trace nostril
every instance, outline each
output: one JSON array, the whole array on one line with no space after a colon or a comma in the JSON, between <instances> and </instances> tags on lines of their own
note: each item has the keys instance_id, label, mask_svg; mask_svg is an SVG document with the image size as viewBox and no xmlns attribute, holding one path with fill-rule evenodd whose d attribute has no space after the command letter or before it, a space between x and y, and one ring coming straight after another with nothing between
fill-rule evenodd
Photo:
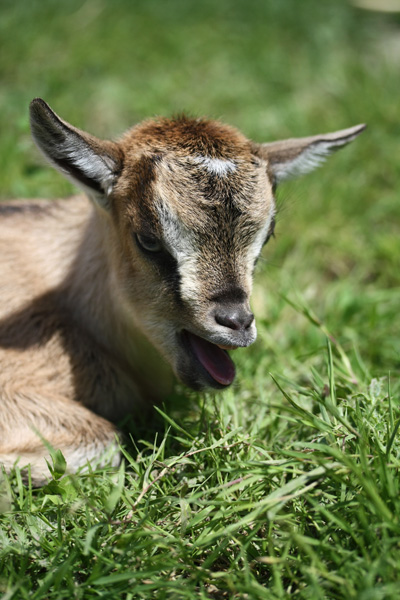
<instances>
[{"instance_id":1,"label":"nostril","mask_svg":"<svg viewBox=\"0 0 400 600\"><path fill-rule=\"evenodd\" d=\"M236 331L249 329L254 319L254 315L244 307L219 307L215 314L215 319L218 324Z\"/></svg>"},{"instance_id":2,"label":"nostril","mask_svg":"<svg viewBox=\"0 0 400 600\"><path fill-rule=\"evenodd\" d=\"M220 312L215 315L215 319L218 324L229 328L233 330L238 330L242 327L239 321L235 315L223 312Z\"/></svg>"},{"instance_id":3,"label":"nostril","mask_svg":"<svg viewBox=\"0 0 400 600\"><path fill-rule=\"evenodd\" d=\"M244 323L244 328L247 329L250 327L254 320L254 314L250 312L247 314L247 318Z\"/></svg>"}]
</instances>

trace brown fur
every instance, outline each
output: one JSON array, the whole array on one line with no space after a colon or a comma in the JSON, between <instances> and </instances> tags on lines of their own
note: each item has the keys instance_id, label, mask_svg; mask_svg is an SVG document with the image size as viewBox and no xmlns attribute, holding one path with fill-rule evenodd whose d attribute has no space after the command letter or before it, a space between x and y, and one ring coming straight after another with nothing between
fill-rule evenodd
<instances>
[{"instance_id":1,"label":"brown fur","mask_svg":"<svg viewBox=\"0 0 400 600\"><path fill-rule=\"evenodd\" d=\"M194 388L223 387L197 361L187 341L187 331L219 346L247 346L256 336L249 304L254 263L263 243L273 229L274 211L273 187L285 168L285 148L279 143L275 158L273 145L256 146L233 128L211 121L183 118L147 121L129 131L119 142L104 142L65 123L40 99L31 104L32 129L37 144L50 161L89 194L59 201L18 201L0 206L0 397L0 461L9 469L18 458L20 466L30 463L34 482L46 479L45 442L62 450L72 471L103 454L116 443L114 422L126 414L160 400L173 383L173 373ZM291 141L287 152L288 170L295 159L319 143L343 145L361 131L354 129L333 136ZM161 252L152 253L140 246L144 236L162 244Z\"/></svg>"}]
</instances>

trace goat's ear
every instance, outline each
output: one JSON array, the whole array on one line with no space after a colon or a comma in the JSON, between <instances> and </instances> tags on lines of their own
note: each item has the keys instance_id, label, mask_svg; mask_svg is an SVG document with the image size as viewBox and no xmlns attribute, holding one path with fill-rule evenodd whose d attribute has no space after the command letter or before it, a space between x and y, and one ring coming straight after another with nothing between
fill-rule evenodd
<instances>
[{"instance_id":1,"label":"goat's ear","mask_svg":"<svg viewBox=\"0 0 400 600\"><path fill-rule=\"evenodd\" d=\"M30 105L30 119L32 135L38 147L49 161L60 171L86 192L103 208L107 210L110 204L109 197L116 179L122 167L122 153L116 143L101 140L77 129L59 118L41 98L35 98Z\"/></svg>"},{"instance_id":2,"label":"goat's ear","mask_svg":"<svg viewBox=\"0 0 400 600\"><path fill-rule=\"evenodd\" d=\"M255 144L254 153L267 161L269 172L275 185L279 184L280 182L309 172L317 167L333 152L352 141L367 127L363 124L351 128L331 133L302 138L296 138L263 144Z\"/></svg>"}]
</instances>

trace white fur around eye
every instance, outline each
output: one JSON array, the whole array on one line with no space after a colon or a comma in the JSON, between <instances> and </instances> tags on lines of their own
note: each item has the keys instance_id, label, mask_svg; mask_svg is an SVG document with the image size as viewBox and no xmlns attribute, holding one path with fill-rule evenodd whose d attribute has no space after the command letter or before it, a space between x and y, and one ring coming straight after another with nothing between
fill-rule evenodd
<instances>
[{"instance_id":1,"label":"white fur around eye","mask_svg":"<svg viewBox=\"0 0 400 600\"><path fill-rule=\"evenodd\" d=\"M163 240L166 248L176 260L180 277L180 286L182 298L189 302L194 302L198 299L200 286L199 282L197 260L198 252L194 238L180 220L178 216L168 207L164 203L160 203L157 208L160 222L163 232Z\"/></svg>"}]
</instances>

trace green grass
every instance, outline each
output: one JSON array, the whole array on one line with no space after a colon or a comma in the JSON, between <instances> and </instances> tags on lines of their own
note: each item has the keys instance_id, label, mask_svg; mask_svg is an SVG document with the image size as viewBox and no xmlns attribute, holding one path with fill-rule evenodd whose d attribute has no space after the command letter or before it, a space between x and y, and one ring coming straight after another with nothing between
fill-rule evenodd
<instances>
[{"instance_id":1,"label":"green grass","mask_svg":"<svg viewBox=\"0 0 400 600\"><path fill-rule=\"evenodd\" d=\"M332 158L320 171L279 189L279 210L276 239L270 242L258 267L253 300L260 335L251 348L235 353L239 376L233 388L219 396L195 395L179 387L149 423L136 424L120 471L103 470L63 477L63 460L56 454L49 485L37 490L23 484L18 470L2 478L0 486L0 598L6 600L198 598L383 600L400 598L400 401L400 323L399 101L398 16L362 12L344 1L297 0L103 1L3 0L0 9L0 133L0 197L68 195L73 189L39 159L28 134L27 104L34 96L42 96L67 120L100 136L115 136L143 117L185 111L217 117L236 126L258 141L323 132L367 121L368 129L355 143Z\"/></svg>"}]
</instances>

